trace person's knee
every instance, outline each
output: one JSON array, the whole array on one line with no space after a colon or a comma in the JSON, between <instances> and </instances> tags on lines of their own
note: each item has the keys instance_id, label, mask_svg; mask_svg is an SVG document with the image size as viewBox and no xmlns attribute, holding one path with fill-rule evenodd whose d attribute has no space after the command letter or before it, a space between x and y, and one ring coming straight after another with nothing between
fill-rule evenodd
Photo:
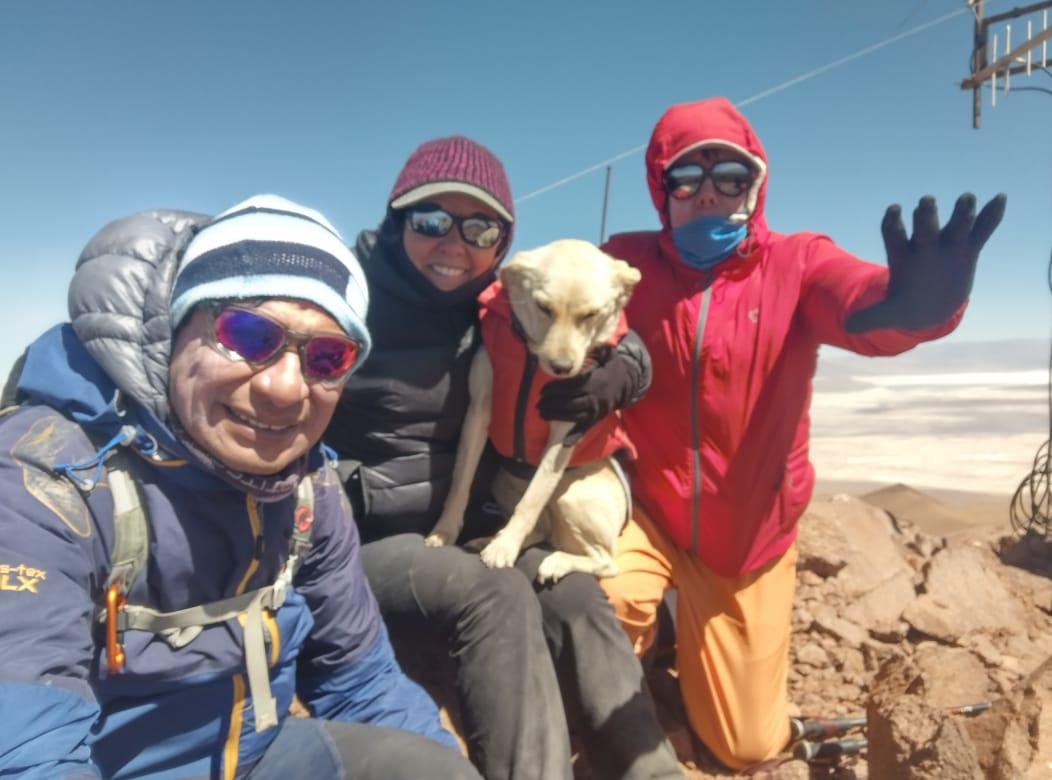
<instances>
[{"instance_id":1,"label":"person's knee","mask_svg":"<svg viewBox=\"0 0 1052 780\"><path fill-rule=\"evenodd\" d=\"M518 618L514 623L537 625L540 619L540 606L529 582L519 570L512 568L486 569L475 581L474 586L465 603L465 610L477 619L489 616L499 621L504 628L508 626L507 615L514 615Z\"/></svg>"},{"instance_id":2,"label":"person's knee","mask_svg":"<svg viewBox=\"0 0 1052 780\"><path fill-rule=\"evenodd\" d=\"M771 759L785 748L789 738L789 719L784 705L775 698L762 705L758 699L751 706L734 710L723 710L722 715L706 708L700 709L697 702L691 702L685 696L684 700L692 726L700 739L719 761L732 769L741 769Z\"/></svg>"},{"instance_id":3,"label":"person's knee","mask_svg":"<svg viewBox=\"0 0 1052 780\"><path fill-rule=\"evenodd\" d=\"M392 727L320 721L332 742L332 746L340 758L345 776L370 780L414 780L425 777L452 778L456 780L479 780L479 775L472 765L457 750L438 743L419 734Z\"/></svg>"},{"instance_id":4,"label":"person's knee","mask_svg":"<svg viewBox=\"0 0 1052 780\"><path fill-rule=\"evenodd\" d=\"M479 780L480 775L470 762L454 749L440 745L425 738L419 737L414 740L389 740L387 744L382 744L379 748L385 755L374 757L370 763L372 768L382 770L369 777L386 780L415 780L428 777L441 778L449 778L453 780ZM347 776L354 777L358 775L352 773Z\"/></svg>"},{"instance_id":5,"label":"person's knee","mask_svg":"<svg viewBox=\"0 0 1052 780\"><path fill-rule=\"evenodd\" d=\"M721 763L732 769L740 770L768 760L779 754L785 747L786 739L746 729L739 734L733 736L722 732L709 735L701 740Z\"/></svg>"},{"instance_id":6,"label":"person's knee","mask_svg":"<svg viewBox=\"0 0 1052 780\"><path fill-rule=\"evenodd\" d=\"M450 749L442 748L436 745L435 748L415 755L412 764L406 767L407 771L404 777L413 779L430 777L439 778L449 778L453 780L480 780L480 774L469 761L459 753Z\"/></svg>"},{"instance_id":7,"label":"person's knee","mask_svg":"<svg viewBox=\"0 0 1052 780\"><path fill-rule=\"evenodd\" d=\"M415 599L424 606L426 612L440 612L448 618L459 620L466 614L476 617L494 611L523 610L538 609L529 581L515 568L492 569L487 567L477 555L455 547L427 549L419 559L413 573L412 585Z\"/></svg>"},{"instance_id":8,"label":"person's knee","mask_svg":"<svg viewBox=\"0 0 1052 780\"><path fill-rule=\"evenodd\" d=\"M565 577L553 585L542 588L537 594L546 628L549 632L579 636L593 634L608 636L622 633L612 606L595 578L590 575L575 573Z\"/></svg>"},{"instance_id":9,"label":"person's knee","mask_svg":"<svg viewBox=\"0 0 1052 780\"><path fill-rule=\"evenodd\" d=\"M611 590L604 583L603 589L617 619L631 634L640 631L649 631L656 622L660 599L645 597L626 589Z\"/></svg>"}]
</instances>

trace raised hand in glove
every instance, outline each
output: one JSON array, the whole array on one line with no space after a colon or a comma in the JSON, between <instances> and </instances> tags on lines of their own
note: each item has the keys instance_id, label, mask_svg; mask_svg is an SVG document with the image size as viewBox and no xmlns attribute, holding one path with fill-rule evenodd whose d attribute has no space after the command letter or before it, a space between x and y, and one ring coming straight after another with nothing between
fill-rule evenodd
<instances>
[{"instance_id":1,"label":"raised hand in glove","mask_svg":"<svg viewBox=\"0 0 1052 780\"><path fill-rule=\"evenodd\" d=\"M635 362L614 350L608 359L591 370L570 378L552 381L543 386L538 404L538 411L543 419L567 421L575 423L565 442L566 446L576 444L584 433L597 422L615 410L622 408L628 404L639 384L639 367Z\"/></svg>"},{"instance_id":2,"label":"raised hand in glove","mask_svg":"<svg viewBox=\"0 0 1052 780\"><path fill-rule=\"evenodd\" d=\"M990 200L976 218L976 201L974 195L967 193L958 198L951 218L940 231L935 199L929 196L921 199L913 215L913 236L907 236L898 204L887 208L881 227L888 258L889 280L885 300L850 315L845 324L848 333L858 333L885 328L921 330L943 323L965 302L971 292L977 262L980 251L1003 217L1007 198L1003 193Z\"/></svg>"}]
</instances>

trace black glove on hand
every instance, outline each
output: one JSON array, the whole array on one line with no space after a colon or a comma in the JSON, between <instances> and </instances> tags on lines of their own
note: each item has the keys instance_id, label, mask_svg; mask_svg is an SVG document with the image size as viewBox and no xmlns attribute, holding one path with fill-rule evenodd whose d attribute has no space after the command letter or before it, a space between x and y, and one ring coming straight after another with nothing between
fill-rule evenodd
<instances>
[{"instance_id":1,"label":"black glove on hand","mask_svg":"<svg viewBox=\"0 0 1052 780\"><path fill-rule=\"evenodd\" d=\"M622 408L627 404L639 382L639 370L635 363L618 352L614 350L608 359L591 370L571 378L551 381L543 387L537 407L542 419L567 421L576 423L564 443L573 446L589 428L615 410Z\"/></svg>"},{"instance_id":2,"label":"black glove on hand","mask_svg":"<svg viewBox=\"0 0 1052 780\"><path fill-rule=\"evenodd\" d=\"M1006 203L1006 194L1000 194L987 203L976 218L976 198L968 192L958 199L950 219L940 231L935 199L929 196L921 199L913 215L913 236L908 238L901 217L901 208L896 204L887 209L881 227L888 258L889 278L886 296L881 302L851 314L845 323L848 333L859 333L882 328L920 330L942 324L967 300L972 288L977 261L981 249L1002 219Z\"/></svg>"}]
</instances>

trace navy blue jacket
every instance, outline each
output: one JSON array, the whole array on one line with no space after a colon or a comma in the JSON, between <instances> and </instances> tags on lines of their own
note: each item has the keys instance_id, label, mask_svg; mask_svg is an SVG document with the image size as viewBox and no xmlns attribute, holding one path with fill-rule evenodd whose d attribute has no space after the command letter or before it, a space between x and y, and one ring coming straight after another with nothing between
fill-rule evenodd
<instances>
[{"instance_id":1,"label":"navy blue jacket","mask_svg":"<svg viewBox=\"0 0 1052 780\"><path fill-rule=\"evenodd\" d=\"M245 670L242 626L237 619L207 627L188 644L176 650L157 634L125 632L126 667L116 675L107 675L104 637L94 618L111 565L113 504L104 469L98 486L86 494L53 471L57 465L91 460L99 445L126 425L136 428L135 447L145 453L156 443L161 455L132 457L132 469L151 525L148 564L133 586L128 601L168 612L243 593L271 583L287 557L296 497L264 504L201 468L147 404L122 392L68 323L46 333L29 350L19 385L21 406L0 419L0 721L0 776L31 777L242 776L272 741L278 729L255 733ZM359 561L359 539L348 503L329 460L318 447L309 456L316 490L312 547L283 606L265 619L271 686L283 718L295 692L316 717L405 728L454 746L452 736L441 728L435 704L399 670Z\"/></svg>"}]
</instances>

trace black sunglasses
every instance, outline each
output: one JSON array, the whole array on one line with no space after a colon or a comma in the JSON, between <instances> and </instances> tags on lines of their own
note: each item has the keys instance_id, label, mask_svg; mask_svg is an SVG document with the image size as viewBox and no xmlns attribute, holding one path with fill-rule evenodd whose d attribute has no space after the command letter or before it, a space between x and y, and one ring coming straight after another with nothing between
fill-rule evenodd
<instances>
[{"instance_id":1,"label":"black sunglasses","mask_svg":"<svg viewBox=\"0 0 1052 780\"><path fill-rule=\"evenodd\" d=\"M217 304L209 307L211 343L218 352L233 361L242 361L256 367L263 367L276 361L290 346L294 346L299 354L302 374L308 380L315 380L330 386L340 385L356 364L360 349L359 344L350 338L335 334L313 334L290 329L262 313L241 306Z\"/></svg>"},{"instance_id":2,"label":"black sunglasses","mask_svg":"<svg viewBox=\"0 0 1052 780\"><path fill-rule=\"evenodd\" d=\"M671 197L678 200L689 198L698 192L706 177L710 178L716 191L725 196L734 197L740 196L746 192L756 179L757 171L752 167L742 162L734 160L725 160L716 163L707 169L698 163L685 163L671 167L664 174L665 190Z\"/></svg>"},{"instance_id":3,"label":"black sunglasses","mask_svg":"<svg viewBox=\"0 0 1052 780\"><path fill-rule=\"evenodd\" d=\"M440 238L446 236L456 224L463 240L468 244L477 248L486 249L496 246L504 234L505 226L502 221L477 214L463 217L453 215L435 203L421 203L408 207L405 211L407 223L414 232L430 238Z\"/></svg>"}]
</instances>

